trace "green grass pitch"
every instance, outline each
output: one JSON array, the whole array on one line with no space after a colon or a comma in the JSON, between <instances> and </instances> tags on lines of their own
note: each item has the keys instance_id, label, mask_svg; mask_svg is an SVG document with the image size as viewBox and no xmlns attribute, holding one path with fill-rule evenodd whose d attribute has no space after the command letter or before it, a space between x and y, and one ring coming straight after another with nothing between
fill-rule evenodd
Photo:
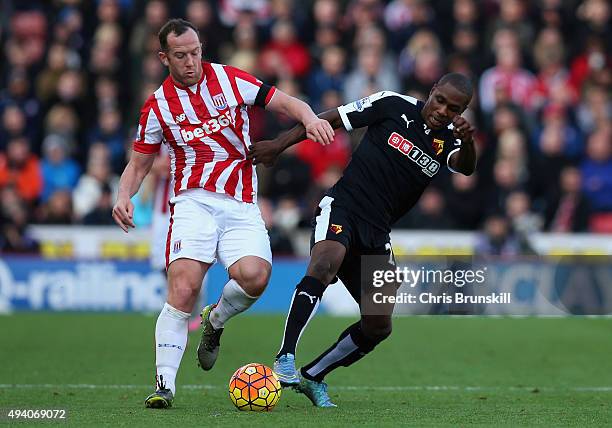
<instances>
[{"instance_id":1,"label":"green grass pitch","mask_svg":"<svg viewBox=\"0 0 612 428\"><path fill-rule=\"evenodd\" d=\"M371 354L350 368L340 368L327 377L332 398L340 407L336 409L315 409L304 396L285 390L277 407L270 414L243 413L234 409L228 397L227 382L235 369L249 362L260 362L270 365L279 344L284 316L243 315L230 321L224 334L219 361L211 372L204 373L196 366L195 351L199 334L192 333L177 381L178 390L174 408L166 410L144 409L143 400L152 391L154 371L154 316L115 314L19 314L0 317L0 409L67 409L68 417L61 423L76 426L250 426L500 426L602 426L612 424L612 318L491 318L469 317L403 317L395 319L393 335ZM299 343L298 362L305 363L329 345L352 319L317 316ZM0 417L0 426L8 421Z\"/></svg>"}]
</instances>

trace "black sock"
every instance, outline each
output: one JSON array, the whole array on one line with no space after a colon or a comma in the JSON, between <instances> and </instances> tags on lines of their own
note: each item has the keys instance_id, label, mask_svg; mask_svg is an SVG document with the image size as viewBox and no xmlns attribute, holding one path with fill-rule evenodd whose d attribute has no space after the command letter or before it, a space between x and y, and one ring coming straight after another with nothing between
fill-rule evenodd
<instances>
[{"instance_id":1,"label":"black sock","mask_svg":"<svg viewBox=\"0 0 612 428\"><path fill-rule=\"evenodd\" d=\"M321 382L328 373L340 366L348 367L373 350L379 342L366 338L361 329L360 320L354 324L348 327L339 337L336 343L329 348L313 361L301 369L302 376L308 379Z\"/></svg>"},{"instance_id":2,"label":"black sock","mask_svg":"<svg viewBox=\"0 0 612 428\"><path fill-rule=\"evenodd\" d=\"M310 276L305 276L297 286L293 296L285 327L283 341L281 348L276 358L282 355L290 353L295 355L297 344L301 335L319 303L325 288L322 282L315 278Z\"/></svg>"}]
</instances>

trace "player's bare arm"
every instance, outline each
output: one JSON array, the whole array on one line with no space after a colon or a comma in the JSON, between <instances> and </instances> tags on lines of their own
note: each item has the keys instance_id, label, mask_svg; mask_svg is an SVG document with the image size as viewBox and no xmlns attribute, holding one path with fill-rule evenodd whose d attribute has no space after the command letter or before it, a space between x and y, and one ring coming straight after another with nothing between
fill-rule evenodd
<instances>
[{"instance_id":1,"label":"player's bare arm","mask_svg":"<svg viewBox=\"0 0 612 428\"><path fill-rule=\"evenodd\" d=\"M140 187L144 178L150 171L156 158L156 154L145 154L133 151L129 162L120 178L117 200L112 211L112 217L122 230L127 233L129 228L134 228L133 215L134 207L130 197L134 196Z\"/></svg>"},{"instance_id":2,"label":"player's bare arm","mask_svg":"<svg viewBox=\"0 0 612 428\"><path fill-rule=\"evenodd\" d=\"M284 114L298 121L303 125L306 132L306 137L323 145L330 144L333 140L334 136L334 132L328 121L317 116L312 110L308 104L294 97L288 95L277 89L269 103L266 106L266 108L275 112Z\"/></svg>"},{"instance_id":3,"label":"player's bare arm","mask_svg":"<svg viewBox=\"0 0 612 428\"><path fill-rule=\"evenodd\" d=\"M264 140L253 143L249 148L247 155L247 159L252 160L254 164L262 164L267 167L273 165L279 155L289 147L307 139L314 139L309 136L304 125L298 124L291 129L281 134L276 138L272 140ZM342 121L339 113L337 109L333 109L320 113L316 118L328 124L329 127L335 129L342 127Z\"/></svg>"},{"instance_id":4,"label":"player's bare arm","mask_svg":"<svg viewBox=\"0 0 612 428\"><path fill-rule=\"evenodd\" d=\"M466 119L460 116L456 116L453 121L453 135L462 142L460 150L452 155L449 161L451 168L467 176L471 175L475 170L477 161L473 138L474 128Z\"/></svg>"}]
</instances>

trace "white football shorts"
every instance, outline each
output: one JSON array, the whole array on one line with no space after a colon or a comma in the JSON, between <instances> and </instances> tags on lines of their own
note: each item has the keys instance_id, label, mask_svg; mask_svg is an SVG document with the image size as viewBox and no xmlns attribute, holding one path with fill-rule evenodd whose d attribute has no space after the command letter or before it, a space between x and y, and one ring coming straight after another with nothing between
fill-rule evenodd
<instances>
[{"instance_id":1,"label":"white football shorts","mask_svg":"<svg viewBox=\"0 0 612 428\"><path fill-rule=\"evenodd\" d=\"M150 262L153 269L161 271L166 268L166 252L170 213L168 209L165 213L154 211L153 215L151 231L152 235L151 246L151 251Z\"/></svg>"},{"instance_id":2,"label":"white football shorts","mask_svg":"<svg viewBox=\"0 0 612 428\"><path fill-rule=\"evenodd\" d=\"M226 269L244 256L257 256L272 263L272 257L269 237L257 203L247 203L239 201L227 195L210 192L203 189L189 189L170 199L171 215L166 244L166 267L179 258L188 258L212 264L218 259Z\"/></svg>"}]
</instances>

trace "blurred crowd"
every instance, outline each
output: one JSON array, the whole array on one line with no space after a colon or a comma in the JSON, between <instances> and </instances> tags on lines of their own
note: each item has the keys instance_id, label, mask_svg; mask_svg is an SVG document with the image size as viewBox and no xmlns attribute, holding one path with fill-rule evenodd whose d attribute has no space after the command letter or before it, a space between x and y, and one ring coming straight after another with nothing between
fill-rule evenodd
<instances>
[{"instance_id":1,"label":"blurred crowd","mask_svg":"<svg viewBox=\"0 0 612 428\"><path fill-rule=\"evenodd\" d=\"M476 138L480 157L478 172L469 177L440 173L413 211L399 221L397 228L476 230L482 228L490 232L489 252L502 252L508 242L494 237L512 231L527 235L535 231L612 233L612 162L610 21L611 7L607 0L223 0L39 0L0 0L0 249L7 251L32 251L37 244L25 233L29 224L112 224L110 214L120 175L127 161L141 105L167 75L158 59L158 30L169 17L185 17L200 29L207 61L232 64L308 102L317 113L381 90L392 90L425 100L433 83L446 72L455 71L470 75L478 90L465 116L479 129ZM334 144L324 147L308 142L292 147L271 170L260 169L260 203L276 253L291 253L290 231L308 226L315 206L324 191L340 177L361 134L338 131ZM293 124L288 118L254 110L252 139L270 139ZM149 223L154 183L146 181L138 197L139 224Z\"/></svg>"}]
</instances>

